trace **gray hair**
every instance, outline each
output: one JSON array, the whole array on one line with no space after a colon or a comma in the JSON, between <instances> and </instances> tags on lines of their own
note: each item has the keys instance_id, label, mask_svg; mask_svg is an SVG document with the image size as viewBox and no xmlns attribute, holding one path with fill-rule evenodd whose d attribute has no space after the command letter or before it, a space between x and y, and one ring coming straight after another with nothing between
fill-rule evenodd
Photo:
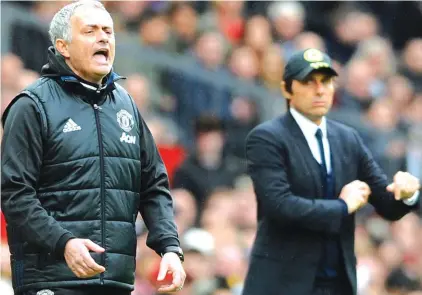
<instances>
[{"instance_id":1,"label":"gray hair","mask_svg":"<svg viewBox=\"0 0 422 295\"><path fill-rule=\"evenodd\" d=\"M396 72L397 68L397 59L395 55L391 42L387 39L379 36L375 36L369 39L363 40L359 43L355 52L352 58L363 59L370 57L371 55L375 56L380 54L385 53L388 61L383 64L383 74L388 76L392 75Z\"/></svg>"},{"instance_id":2,"label":"gray hair","mask_svg":"<svg viewBox=\"0 0 422 295\"><path fill-rule=\"evenodd\" d=\"M280 17L290 17L301 20L304 20L306 12L304 7L303 4L297 1L276 1L272 3L271 3L268 8L267 13L270 19L273 21Z\"/></svg>"},{"instance_id":3,"label":"gray hair","mask_svg":"<svg viewBox=\"0 0 422 295\"><path fill-rule=\"evenodd\" d=\"M66 5L55 14L50 24L49 33L50 39L54 47L56 48L56 43L55 45L57 39L62 39L70 43L72 34L71 31L71 18L74 14L77 8L84 6L89 6L101 9L106 10L102 3L98 1L94 0L85 0L83 1L79 1Z\"/></svg>"}]
</instances>

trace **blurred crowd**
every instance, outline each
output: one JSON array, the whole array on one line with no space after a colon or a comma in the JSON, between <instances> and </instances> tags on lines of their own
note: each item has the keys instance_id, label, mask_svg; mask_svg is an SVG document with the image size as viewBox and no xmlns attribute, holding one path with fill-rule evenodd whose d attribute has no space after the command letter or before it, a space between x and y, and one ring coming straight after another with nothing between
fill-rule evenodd
<instances>
[{"instance_id":1,"label":"blurred crowd","mask_svg":"<svg viewBox=\"0 0 422 295\"><path fill-rule=\"evenodd\" d=\"M296 50L311 47L321 49L331 55L340 74L331 117L357 129L376 159L390 179L397 170L407 170L422 180L422 30L422 2L359 2L315 1L311 2L223 1L202 2L162 1L104 1L104 5L113 16L117 42L114 70L128 78L121 83L132 95L152 132L168 170L175 204L175 215L186 260L187 281L180 295L219 295L240 294L257 225L255 196L250 179L245 175L244 142L247 133L260 122L286 112L286 104L279 88L285 62ZM422 214L416 212L393 224L380 219L368 205L357 215L356 244L359 295L422 295ZM47 27L55 12L68 2L36 2L24 1L5 4L37 19L37 26L17 16L9 22L7 35L9 48L1 57L1 82L2 112L16 94L39 77L41 68L47 59L46 48L51 45L47 33ZM138 249L135 295L154 295L160 257L144 245L147 232L140 216L137 223ZM7 283L10 271L6 238L2 228L2 284Z\"/></svg>"}]
</instances>

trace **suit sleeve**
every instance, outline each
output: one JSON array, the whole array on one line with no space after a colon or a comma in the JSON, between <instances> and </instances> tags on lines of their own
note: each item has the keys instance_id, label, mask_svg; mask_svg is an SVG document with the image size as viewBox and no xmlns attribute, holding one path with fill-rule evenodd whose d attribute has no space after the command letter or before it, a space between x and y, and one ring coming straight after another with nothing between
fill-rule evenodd
<instances>
[{"instance_id":1,"label":"suit sleeve","mask_svg":"<svg viewBox=\"0 0 422 295\"><path fill-rule=\"evenodd\" d=\"M375 161L370 151L365 145L357 132L353 132L357 140L359 163L358 174L360 180L366 182L371 189L371 194L368 201L373 205L378 214L388 220L393 221L399 220L401 218L410 211L419 208L419 202L412 206L407 205L400 200L398 201L394 199L394 194L387 191L388 182L387 177L379 166Z\"/></svg>"},{"instance_id":2,"label":"suit sleeve","mask_svg":"<svg viewBox=\"0 0 422 295\"><path fill-rule=\"evenodd\" d=\"M41 119L39 111L35 103L27 97L21 97L9 108L4 123L4 132L2 142L2 154L1 203L8 227L10 243L14 243L13 238L16 234L22 237L27 241L35 244L51 252L63 256L64 248L67 241L74 236L68 231L61 227L57 221L47 213L37 197L36 189L42 164L43 152L43 147L41 129Z\"/></svg>"},{"instance_id":3,"label":"suit sleeve","mask_svg":"<svg viewBox=\"0 0 422 295\"><path fill-rule=\"evenodd\" d=\"M140 140L142 168L141 175L141 183L142 183L140 195L141 201L139 209L148 230L147 245L160 255L166 247L173 246L179 246L178 234L174 219L173 201L169 189L169 181L166 169L155 143L151 133L143 119L139 114L140 120L140 127L141 133Z\"/></svg>"},{"instance_id":4,"label":"suit sleeve","mask_svg":"<svg viewBox=\"0 0 422 295\"><path fill-rule=\"evenodd\" d=\"M340 200L326 200L302 197L295 195L291 192L288 180L288 172L286 166L282 148L273 138L271 133L262 129L255 129L249 134L246 144L246 154L248 165L248 174L251 176L261 212L273 220L281 225L286 225L290 224L311 230L329 233L338 233L344 216L344 203Z\"/></svg>"}]
</instances>

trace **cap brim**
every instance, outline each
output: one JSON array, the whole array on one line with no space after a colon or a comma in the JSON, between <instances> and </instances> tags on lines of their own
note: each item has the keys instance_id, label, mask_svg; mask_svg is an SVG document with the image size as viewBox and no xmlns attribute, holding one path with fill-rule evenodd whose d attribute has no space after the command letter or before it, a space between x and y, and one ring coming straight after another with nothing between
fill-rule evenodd
<instances>
[{"instance_id":1,"label":"cap brim","mask_svg":"<svg viewBox=\"0 0 422 295\"><path fill-rule=\"evenodd\" d=\"M317 69L311 67L307 67L297 74L293 79L298 80L303 80L307 78L309 74L310 74L313 72L320 72L330 74L334 76L338 76L338 73L331 67L321 67Z\"/></svg>"}]
</instances>

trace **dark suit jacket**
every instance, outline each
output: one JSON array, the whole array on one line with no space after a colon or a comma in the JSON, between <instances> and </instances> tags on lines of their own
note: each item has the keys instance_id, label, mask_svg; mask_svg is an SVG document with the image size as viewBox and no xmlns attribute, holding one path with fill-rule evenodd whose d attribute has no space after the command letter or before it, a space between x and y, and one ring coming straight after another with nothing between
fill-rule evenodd
<instances>
[{"instance_id":1,"label":"dark suit jacket","mask_svg":"<svg viewBox=\"0 0 422 295\"><path fill-rule=\"evenodd\" d=\"M252 130L246 139L246 154L248 162L248 172L253 181L258 204L258 231L251 254L250 265L243 292L244 295L257 295L261 294L272 295L307 295L311 293L321 254L325 234L339 234L347 275L356 294L356 258L354 252L354 232L355 224L354 215L343 216L341 200L328 200L324 199L318 162L314 158L303 133L289 112L285 115L261 124ZM372 192L369 201L381 216L389 220L398 220L412 209L401 201L395 201L393 194L386 191L387 179L354 129L327 119L327 130L335 176L335 195L339 195L343 186L357 179L368 183Z\"/></svg>"}]
</instances>

